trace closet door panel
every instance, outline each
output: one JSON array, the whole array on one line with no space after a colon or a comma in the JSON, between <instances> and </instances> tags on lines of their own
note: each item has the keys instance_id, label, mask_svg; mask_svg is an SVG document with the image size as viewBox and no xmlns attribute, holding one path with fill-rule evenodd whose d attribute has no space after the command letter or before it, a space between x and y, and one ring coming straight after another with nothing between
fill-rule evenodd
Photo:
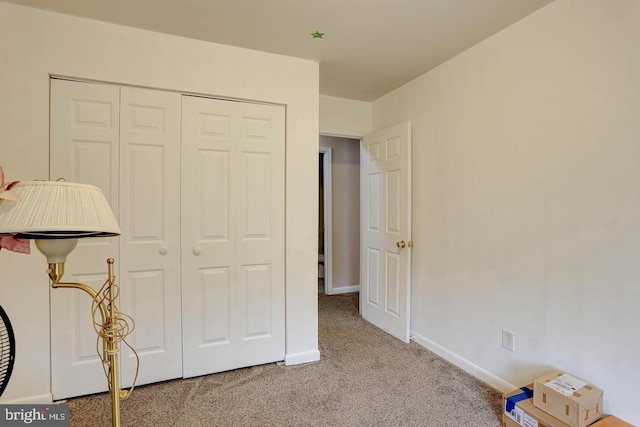
<instances>
[{"instance_id":1,"label":"closet door panel","mask_svg":"<svg viewBox=\"0 0 640 427\"><path fill-rule=\"evenodd\" d=\"M237 146L237 172L235 178L239 196L236 200L237 223L236 266L238 273L238 284L242 294L237 308L242 325L242 341L249 348L259 348L266 354L278 354L280 342L284 337L284 275L284 125L280 118L285 116L283 107L254 104L242 104L238 115L239 131ZM254 364L250 357L248 363Z\"/></svg>"},{"instance_id":2,"label":"closet door panel","mask_svg":"<svg viewBox=\"0 0 640 427\"><path fill-rule=\"evenodd\" d=\"M103 190L117 219L119 206L118 199L119 117L119 88L115 86L51 79L50 153L50 179L64 178L68 181L95 185ZM54 399L62 399L74 396L107 391L107 384L100 359L96 353L96 334L91 325L91 298L83 292L69 289L51 289L51 341L52 393ZM90 239L80 239L77 247L70 255L66 263L64 281L80 282L85 283L98 290L107 278L107 257L119 258L118 238L95 238ZM100 321L98 313L95 320Z\"/></svg>"},{"instance_id":3,"label":"closet door panel","mask_svg":"<svg viewBox=\"0 0 640 427\"><path fill-rule=\"evenodd\" d=\"M196 188L198 194L199 204L197 212L193 212L193 216L197 217L201 224L198 233L200 241L215 242L220 246L229 242L231 237L230 232L229 180L230 162L230 152L222 147L216 150L210 149L200 149L196 155L198 162L197 169L201 177Z\"/></svg>"},{"instance_id":4,"label":"closet door panel","mask_svg":"<svg viewBox=\"0 0 640 427\"><path fill-rule=\"evenodd\" d=\"M140 357L140 367L137 385L180 377L182 373L180 263L180 115L180 95L175 93L128 87L121 87L120 164L120 226L123 233L121 237L120 279L121 293L120 309L134 319L136 328L128 340ZM122 386L130 386L135 372L135 358L128 349L122 348Z\"/></svg>"},{"instance_id":5,"label":"closet door panel","mask_svg":"<svg viewBox=\"0 0 640 427\"><path fill-rule=\"evenodd\" d=\"M200 293L200 297L203 304L201 309L203 323L202 344L207 346L212 345L225 344L229 342L231 338L230 333L230 318L229 295L230 291L229 272L229 268L212 268L210 269L200 269L200 283L198 284ZM204 301L210 302L205 306Z\"/></svg>"},{"instance_id":6,"label":"closet door panel","mask_svg":"<svg viewBox=\"0 0 640 427\"><path fill-rule=\"evenodd\" d=\"M185 96L183 100L182 177L183 283L183 312L191 314L183 317L183 342L184 376L188 377L281 360L284 356L284 108Z\"/></svg>"},{"instance_id":7,"label":"closet door panel","mask_svg":"<svg viewBox=\"0 0 640 427\"><path fill-rule=\"evenodd\" d=\"M220 348L228 348L232 342L232 314L236 298L234 261L235 220L232 202L231 176L233 165L233 112L218 105L211 106L210 99L184 96L183 100L182 149L182 237L183 313L190 313L183 318L183 376L188 377L213 372L209 368Z\"/></svg>"}]
</instances>

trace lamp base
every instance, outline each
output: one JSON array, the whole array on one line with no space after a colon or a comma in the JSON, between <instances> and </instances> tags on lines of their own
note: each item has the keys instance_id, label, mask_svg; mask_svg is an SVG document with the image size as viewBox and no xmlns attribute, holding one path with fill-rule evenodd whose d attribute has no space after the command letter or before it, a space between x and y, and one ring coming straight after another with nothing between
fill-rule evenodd
<instances>
[{"instance_id":1,"label":"lamp base","mask_svg":"<svg viewBox=\"0 0 640 427\"><path fill-rule=\"evenodd\" d=\"M118 294L113 271L114 258L107 259L108 268L108 278L101 289L97 291L84 283L59 282L64 273L64 262L49 263L49 275L52 280L51 287L56 288L69 288L82 290L92 296L92 319L97 310L100 311L102 323L93 323L98 335L102 340L102 359L107 377L112 406L112 427L120 427L120 400L128 398L134 386L127 391L120 389L119 366L119 355L120 349L119 342L124 340L134 329L133 321L130 317L119 312L115 302ZM137 378L137 370L133 381L134 385ZM132 349L137 359L137 353Z\"/></svg>"}]
</instances>

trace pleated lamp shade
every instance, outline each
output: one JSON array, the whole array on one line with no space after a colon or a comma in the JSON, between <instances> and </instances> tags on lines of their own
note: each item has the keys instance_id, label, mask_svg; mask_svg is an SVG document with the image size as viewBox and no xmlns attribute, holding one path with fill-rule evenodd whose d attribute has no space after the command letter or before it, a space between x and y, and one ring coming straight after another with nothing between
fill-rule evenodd
<instances>
[{"instance_id":1,"label":"pleated lamp shade","mask_svg":"<svg viewBox=\"0 0 640 427\"><path fill-rule=\"evenodd\" d=\"M116 236L122 234L111 209L102 191L97 187L90 185L58 181L22 181L12 186L11 191L19 197L19 201L2 199L0 192L0 236L12 236L25 239L74 239L86 237L103 237Z\"/></svg>"}]
</instances>

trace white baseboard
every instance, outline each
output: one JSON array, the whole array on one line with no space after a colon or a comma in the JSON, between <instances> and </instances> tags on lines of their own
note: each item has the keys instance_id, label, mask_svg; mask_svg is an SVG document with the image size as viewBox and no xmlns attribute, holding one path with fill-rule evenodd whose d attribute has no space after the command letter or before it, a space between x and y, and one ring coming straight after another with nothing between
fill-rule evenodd
<instances>
[{"instance_id":1,"label":"white baseboard","mask_svg":"<svg viewBox=\"0 0 640 427\"><path fill-rule=\"evenodd\" d=\"M300 352L302 353L286 354L285 357L285 365L296 365L306 363L315 362L320 360L320 354L319 350L312 350L314 351Z\"/></svg>"},{"instance_id":2,"label":"white baseboard","mask_svg":"<svg viewBox=\"0 0 640 427\"><path fill-rule=\"evenodd\" d=\"M32 396L21 398L8 400L4 400L0 401L1 404L51 404L53 401L51 392L43 395Z\"/></svg>"},{"instance_id":3,"label":"white baseboard","mask_svg":"<svg viewBox=\"0 0 640 427\"><path fill-rule=\"evenodd\" d=\"M332 287L332 289L329 289L328 295L334 295L348 293L359 292L360 290L360 285L351 285L353 286L348 286Z\"/></svg>"},{"instance_id":4,"label":"white baseboard","mask_svg":"<svg viewBox=\"0 0 640 427\"><path fill-rule=\"evenodd\" d=\"M451 363L503 393L512 391L518 388L506 381L453 352L426 338L412 331L413 341L431 351Z\"/></svg>"}]
</instances>

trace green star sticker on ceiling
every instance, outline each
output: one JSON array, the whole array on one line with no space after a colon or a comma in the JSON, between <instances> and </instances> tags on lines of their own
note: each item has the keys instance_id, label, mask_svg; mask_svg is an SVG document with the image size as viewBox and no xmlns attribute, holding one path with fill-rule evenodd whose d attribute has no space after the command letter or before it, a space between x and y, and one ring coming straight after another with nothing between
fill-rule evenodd
<instances>
[{"instance_id":1,"label":"green star sticker on ceiling","mask_svg":"<svg viewBox=\"0 0 640 427\"><path fill-rule=\"evenodd\" d=\"M315 39L318 38L318 39L322 39L324 35L324 33L321 33L316 30L316 31L310 34L314 40Z\"/></svg>"}]
</instances>

